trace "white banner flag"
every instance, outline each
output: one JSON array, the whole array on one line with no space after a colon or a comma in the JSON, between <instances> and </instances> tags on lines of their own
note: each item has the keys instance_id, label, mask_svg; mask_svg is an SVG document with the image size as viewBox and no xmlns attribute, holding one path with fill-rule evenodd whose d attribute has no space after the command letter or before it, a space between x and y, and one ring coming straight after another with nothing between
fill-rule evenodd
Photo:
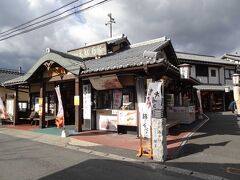
<instances>
[{"instance_id":1,"label":"white banner flag","mask_svg":"<svg viewBox=\"0 0 240 180\"><path fill-rule=\"evenodd\" d=\"M158 116L160 119L163 108L163 91L162 82L156 82L152 83L149 83L148 88L146 100L146 103L143 103L139 104L140 117L141 125L141 133L142 137L150 138L150 128L152 124L152 116Z\"/></svg>"},{"instance_id":2,"label":"white banner flag","mask_svg":"<svg viewBox=\"0 0 240 180\"><path fill-rule=\"evenodd\" d=\"M57 116L55 120L56 124L58 128L62 128L64 125L64 113L62 101L61 96L60 88L58 85L55 89L57 95L58 101L58 111Z\"/></svg>"}]
</instances>

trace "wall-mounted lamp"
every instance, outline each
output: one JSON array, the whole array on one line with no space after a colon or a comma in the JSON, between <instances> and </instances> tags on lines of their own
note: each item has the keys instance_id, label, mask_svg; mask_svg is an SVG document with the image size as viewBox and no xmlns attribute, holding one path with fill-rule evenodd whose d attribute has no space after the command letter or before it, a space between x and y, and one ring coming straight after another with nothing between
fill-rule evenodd
<instances>
[{"instance_id":1,"label":"wall-mounted lamp","mask_svg":"<svg viewBox=\"0 0 240 180\"><path fill-rule=\"evenodd\" d=\"M233 85L239 85L240 75L240 74L236 73L232 74L232 77Z\"/></svg>"},{"instance_id":2,"label":"wall-mounted lamp","mask_svg":"<svg viewBox=\"0 0 240 180\"><path fill-rule=\"evenodd\" d=\"M183 79L189 79L190 78L191 70L191 65L189 64L182 64L178 66L180 71L180 78Z\"/></svg>"}]
</instances>

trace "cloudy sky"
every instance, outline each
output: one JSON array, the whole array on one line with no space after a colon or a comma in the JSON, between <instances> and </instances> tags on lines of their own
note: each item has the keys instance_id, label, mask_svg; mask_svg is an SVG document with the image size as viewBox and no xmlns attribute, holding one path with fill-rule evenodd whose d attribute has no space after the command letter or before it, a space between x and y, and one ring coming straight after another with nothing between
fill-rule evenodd
<instances>
[{"instance_id":1,"label":"cloudy sky","mask_svg":"<svg viewBox=\"0 0 240 180\"><path fill-rule=\"evenodd\" d=\"M219 56L225 53L233 53L240 52L240 25L239 21L240 17L240 0L140 0L113 0L102 5L79 14L77 14L57 23L48 26L25 34L2 41L0 41L0 68L4 68L17 69L20 65L26 72L44 53L46 48L50 47L57 50L64 51L82 46L84 43L88 43L109 37L109 30L105 23L108 19L107 15L110 11L117 22L113 26L113 35L118 35L123 33L128 36L131 44L164 36L170 38L176 51L181 51ZM0 5L0 32L2 32L55 9L74 0L1 0ZM81 0L77 5L88 0Z\"/></svg>"}]
</instances>

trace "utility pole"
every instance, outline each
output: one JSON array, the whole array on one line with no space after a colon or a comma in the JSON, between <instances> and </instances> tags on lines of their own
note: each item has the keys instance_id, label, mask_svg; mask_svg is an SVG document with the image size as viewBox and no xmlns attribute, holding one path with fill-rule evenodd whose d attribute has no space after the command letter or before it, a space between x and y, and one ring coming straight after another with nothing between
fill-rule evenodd
<instances>
[{"instance_id":1,"label":"utility pole","mask_svg":"<svg viewBox=\"0 0 240 180\"><path fill-rule=\"evenodd\" d=\"M116 23L114 19L115 18L113 18L111 13L109 13L108 16L109 17L109 21L105 23L106 27L108 24L110 28L110 37L112 37L112 24L115 23Z\"/></svg>"}]
</instances>

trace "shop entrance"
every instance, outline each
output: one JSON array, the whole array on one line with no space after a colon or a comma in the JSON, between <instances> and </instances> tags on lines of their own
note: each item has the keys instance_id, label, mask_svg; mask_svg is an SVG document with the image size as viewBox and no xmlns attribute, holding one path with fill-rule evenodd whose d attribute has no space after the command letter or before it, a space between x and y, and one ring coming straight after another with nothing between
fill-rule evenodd
<instances>
[{"instance_id":1,"label":"shop entrance","mask_svg":"<svg viewBox=\"0 0 240 180\"><path fill-rule=\"evenodd\" d=\"M203 111L207 112L222 111L223 111L225 106L224 97L224 92L202 92L201 94L203 107Z\"/></svg>"},{"instance_id":2,"label":"shop entrance","mask_svg":"<svg viewBox=\"0 0 240 180\"><path fill-rule=\"evenodd\" d=\"M75 92L74 85L74 81L70 81L68 82L64 82L60 84L61 94L63 104L64 112L65 121L65 125L74 125L75 123L75 114L74 109L75 111L74 104L74 96Z\"/></svg>"}]
</instances>

